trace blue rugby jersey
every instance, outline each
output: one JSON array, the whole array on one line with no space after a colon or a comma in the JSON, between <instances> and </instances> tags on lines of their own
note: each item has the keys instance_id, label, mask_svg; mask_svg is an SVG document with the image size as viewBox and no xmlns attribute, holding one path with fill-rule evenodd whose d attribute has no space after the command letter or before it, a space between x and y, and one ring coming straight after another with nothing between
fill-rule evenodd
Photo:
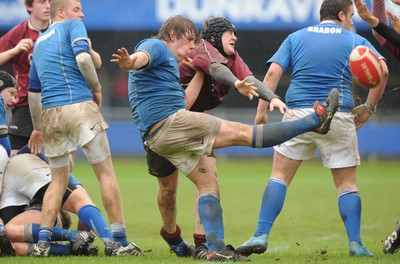
<instances>
[{"instance_id":1,"label":"blue rugby jersey","mask_svg":"<svg viewBox=\"0 0 400 264\"><path fill-rule=\"evenodd\" d=\"M69 20L64 22L56 22L37 39L34 49L30 73L30 91L41 91L42 95L42 103L43 109L93 100L93 96L90 91L74 57L81 52L89 52L89 48L87 44L81 45L83 43L87 43L87 33L85 27L81 21L77 20Z\"/></svg>"},{"instance_id":2,"label":"blue rugby jersey","mask_svg":"<svg viewBox=\"0 0 400 264\"><path fill-rule=\"evenodd\" d=\"M316 100L324 101L332 88L338 88L340 93L339 104L339 111L346 112L351 110L354 106L354 102L352 92L352 77L349 66L348 59L353 48L359 45L364 45L369 47L376 52L379 58L381 56L368 40L356 34L343 28L332 21L325 21L319 24L298 30L287 37L278 50L266 64L268 65L273 62L277 63L282 66L285 72L291 67L291 81L285 99L287 105L291 108L310 108Z\"/></svg>"},{"instance_id":3,"label":"blue rugby jersey","mask_svg":"<svg viewBox=\"0 0 400 264\"><path fill-rule=\"evenodd\" d=\"M138 43L138 45L134 48L134 52L143 51L147 53L150 59L149 64L145 68L137 70L131 70L129 74L128 90L129 92L129 101L133 119L142 136L143 136L152 125L176 112L181 109L185 109L186 105L184 97L184 90L181 86L177 60L173 54L165 44L160 39L145 39Z\"/></svg>"}]
</instances>

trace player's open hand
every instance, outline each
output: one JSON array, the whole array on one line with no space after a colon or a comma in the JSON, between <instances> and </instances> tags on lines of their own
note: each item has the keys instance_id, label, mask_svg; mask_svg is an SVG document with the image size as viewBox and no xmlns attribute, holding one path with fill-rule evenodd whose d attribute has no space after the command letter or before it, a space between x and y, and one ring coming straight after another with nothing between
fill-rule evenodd
<instances>
[{"instance_id":1,"label":"player's open hand","mask_svg":"<svg viewBox=\"0 0 400 264\"><path fill-rule=\"evenodd\" d=\"M131 58L128 52L125 48L122 48L117 50L118 54L112 54L112 58L110 61L110 62L118 64L121 70L125 70L126 71L134 69L135 62L137 58L136 56L132 56Z\"/></svg>"},{"instance_id":2,"label":"player's open hand","mask_svg":"<svg viewBox=\"0 0 400 264\"><path fill-rule=\"evenodd\" d=\"M276 97L271 99L269 106L270 111L272 111L276 108L278 108L281 113L284 114L286 113L287 114L292 117L293 115L293 111L287 107L285 103L280 100L280 99Z\"/></svg>"},{"instance_id":3,"label":"player's open hand","mask_svg":"<svg viewBox=\"0 0 400 264\"><path fill-rule=\"evenodd\" d=\"M35 129L31 134L30 138L28 142L28 146L31 150L31 153L35 154L39 154L44 146L44 141L42 132L39 130Z\"/></svg>"},{"instance_id":4,"label":"player's open hand","mask_svg":"<svg viewBox=\"0 0 400 264\"><path fill-rule=\"evenodd\" d=\"M399 19L396 15L392 13L388 10L386 12L389 18L391 23L393 26L393 27L397 34L400 34L400 23Z\"/></svg>"},{"instance_id":5,"label":"player's open hand","mask_svg":"<svg viewBox=\"0 0 400 264\"><path fill-rule=\"evenodd\" d=\"M354 3L357 9L357 12L362 19L367 22L370 26L375 27L378 25L379 21L376 17L373 16L368 8L365 3L361 0L354 0Z\"/></svg>"},{"instance_id":6,"label":"player's open hand","mask_svg":"<svg viewBox=\"0 0 400 264\"><path fill-rule=\"evenodd\" d=\"M259 97L259 95L256 91L257 89L258 88L253 85L255 84L254 82L250 83L247 82L248 78L247 77L244 79L235 81L234 85L237 90L243 95L247 97L251 100L252 100L254 96Z\"/></svg>"}]
</instances>

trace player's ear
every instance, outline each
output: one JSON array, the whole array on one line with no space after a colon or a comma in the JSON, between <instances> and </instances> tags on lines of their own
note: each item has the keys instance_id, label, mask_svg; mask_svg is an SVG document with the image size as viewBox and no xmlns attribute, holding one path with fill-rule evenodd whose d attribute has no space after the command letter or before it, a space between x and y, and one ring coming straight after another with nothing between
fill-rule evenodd
<instances>
[{"instance_id":1,"label":"player's ear","mask_svg":"<svg viewBox=\"0 0 400 264\"><path fill-rule=\"evenodd\" d=\"M338 15L338 20L339 22L343 22L345 17L345 13L342 11L340 11Z\"/></svg>"},{"instance_id":2,"label":"player's ear","mask_svg":"<svg viewBox=\"0 0 400 264\"><path fill-rule=\"evenodd\" d=\"M57 11L57 16L63 19L65 18L65 13L63 9L62 8L58 8Z\"/></svg>"},{"instance_id":3,"label":"player's ear","mask_svg":"<svg viewBox=\"0 0 400 264\"><path fill-rule=\"evenodd\" d=\"M177 40L176 31L172 29L171 29L169 33L169 39L173 42Z\"/></svg>"}]
</instances>

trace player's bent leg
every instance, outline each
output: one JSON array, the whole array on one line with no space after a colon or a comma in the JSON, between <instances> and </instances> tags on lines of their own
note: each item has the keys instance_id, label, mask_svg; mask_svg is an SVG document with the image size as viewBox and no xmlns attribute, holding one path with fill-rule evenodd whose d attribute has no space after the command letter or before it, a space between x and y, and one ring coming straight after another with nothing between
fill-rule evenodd
<instances>
[{"instance_id":1,"label":"player's bent leg","mask_svg":"<svg viewBox=\"0 0 400 264\"><path fill-rule=\"evenodd\" d=\"M124 216L122 206L122 202L119 187L116 178L107 137L105 131L103 131L98 134L82 148L92 167L100 184L103 205L107 213L111 226L112 234L114 242L106 243L105 252L107 256L118 256L133 255L137 256L144 255L138 246L131 242L128 242L126 235L126 231L124 221Z\"/></svg>"},{"instance_id":2,"label":"player's bent leg","mask_svg":"<svg viewBox=\"0 0 400 264\"><path fill-rule=\"evenodd\" d=\"M176 218L177 214L176 201L177 188L178 184L178 179L179 171L176 169L173 173L168 176L164 177L157 177L158 183L158 189L157 198L158 206L161 216L164 230L168 233L171 234L176 232Z\"/></svg>"}]
</instances>

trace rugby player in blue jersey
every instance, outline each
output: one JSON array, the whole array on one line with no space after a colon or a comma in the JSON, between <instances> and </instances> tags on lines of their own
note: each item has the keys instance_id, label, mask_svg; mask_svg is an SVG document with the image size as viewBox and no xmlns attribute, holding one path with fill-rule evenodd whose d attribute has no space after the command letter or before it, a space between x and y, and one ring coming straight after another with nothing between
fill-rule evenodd
<instances>
[{"instance_id":1,"label":"rugby player in blue jersey","mask_svg":"<svg viewBox=\"0 0 400 264\"><path fill-rule=\"evenodd\" d=\"M0 145L5 151L9 158L11 151L11 147L8 135L8 130L6 120L6 114L7 110L11 108L17 101L17 92L18 92L15 79L11 75L4 71L0 71ZM15 251L8 237L7 232L4 226L2 219L0 217L0 256L15 255ZM7 159L0 159L0 197L2 186L4 169L8 161L8 157Z\"/></svg>"},{"instance_id":2,"label":"rugby player in blue jersey","mask_svg":"<svg viewBox=\"0 0 400 264\"><path fill-rule=\"evenodd\" d=\"M217 179L212 173L214 168L209 164L201 163L201 156L210 155L213 149L237 145L258 148L274 146L302 133L309 131L318 131L325 134L329 129L330 123L337 108L338 98L337 89L333 89L324 103L315 102L315 111L302 119L292 122L279 122L272 124L254 126L228 121L203 113L193 112L186 110L185 92L180 82L178 62L186 59L190 51L194 49L197 36L197 30L193 22L182 16L172 16L164 23L155 38L145 39L138 43L134 49L134 53L130 55L125 48L118 49L118 54L113 54L112 62L117 63L122 70L130 70L128 87L129 93L129 100L134 121L142 136L145 147L164 157L189 178L196 186L199 192L198 207L198 212L206 234L208 252L207 259L211 261L249 261L225 245L224 238L224 231ZM253 83L246 78L242 80L225 74L222 81L231 87L237 87L241 86L249 88L244 95L250 98L258 95L265 100L269 100L261 89L255 92ZM203 74L196 74L191 81L189 86L195 85L200 90L203 80ZM271 100L270 110L281 105L281 100Z\"/></svg>"},{"instance_id":3,"label":"rugby player in blue jersey","mask_svg":"<svg viewBox=\"0 0 400 264\"><path fill-rule=\"evenodd\" d=\"M90 54L90 48L86 30L81 20L84 17L80 0L52 0L50 6L50 13L53 24L36 40L30 74L30 82L29 101L34 128L28 145L36 155L46 142L45 152L51 168L52 180L46 192L42 209L41 227L38 242L34 248L34 254L40 256L48 256L49 246L52 230L57 213L60 207L61 199L67 185L70 171L69 162L69 154L76 151L77 145L81 148L90 162L100 184L103 203L110 222L114 241L106 246L105 254L110 255L144 255L134 243L127 241L121 198L112 162L108 140L105 131L108 126L99 111L102 101L101 87Z\"/></svg>"},{"instance_id":4,"label":"rugby player in blue jersey","mask_svg":"<svg viewBox=\"0 0 400 264\"><path fill-rule=\"evenodd\" d=\"M339 211L344 223L347 232L349 244L349 255L354 256L373 256L362 242L360 235L361 213L361 200L356 184L356 169L360 162L357 141L356 130L362 127L374 112L385 87L388 76L388 68L383 58L379 55L383 73L381 81L376 87L370 89L365 103L355 107L352 92L352 76L350 72L348 62L349 54L355 46L366 45L379 54L373 46L364 38L350 31L353 24L354 7L352 0L324 0L320 9L320 24L308 27L295 32L287 37L278 50L267 63L269 67L263 82L273 91L277 90L278 83L284 72L291 68L292 79L286 95L286 102L289 108L293 109L294 117L284 115L283 121L295 121L312 112L312 103L316 100L324 100L333 87L337 88L340 94L338 111L332 121L331 130L324 136L313 133L307 133L303 134L275 147L272 174L264 192L256 231L250 239L237 248L238 252L246 256L255 253L259 254L266 251L268 244L268 237L273 224L283 207L287 189L302 161L314 158L316 147L320 150L324 166L330 169L338 194ZM258 107L255 124L267 123L266 111L268 103L260 100Z\"/></svg>"}]
</instances>

